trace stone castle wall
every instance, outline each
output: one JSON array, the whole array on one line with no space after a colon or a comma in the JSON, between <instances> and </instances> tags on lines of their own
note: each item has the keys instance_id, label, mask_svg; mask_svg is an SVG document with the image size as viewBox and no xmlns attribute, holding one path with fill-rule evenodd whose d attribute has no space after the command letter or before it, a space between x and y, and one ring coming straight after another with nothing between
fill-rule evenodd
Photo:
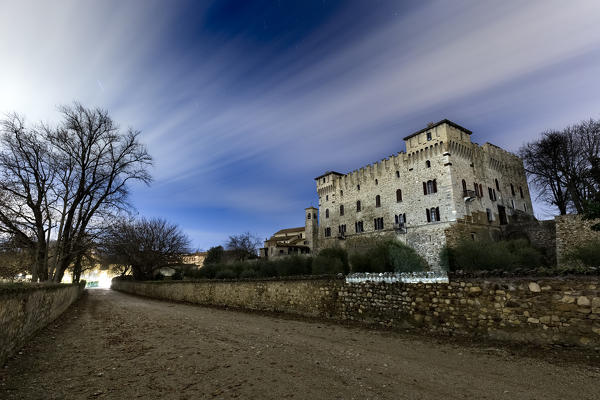
<instances>
[{"instance_id":1,"label":"stone castle wall","mask_svg":"<svg viewBox=\"0 0 600 400\"><path fill-rule=\"evenodd\" d=\"M600 288L596 279L586 278L498 279L462 279L448 283L426 284L384 283L348 283L340 279L250 280L246 281L165 282L157 283L113 280L113 289L154 298L189 302L198 304L224 306L250 310L274 311L298 315L381 325L394 329L409 329L446 335L457 335L536 344L557 344L589 347L600 351Z\"/></svg>"},{"instance_id":2,"label":"stone castle wall","mask_svg":"<svg viewBox=\"0 0 600 400\"><path fill-rule=\"evenodd\" d=\"M514 155L496 146L487 143L482 146L471 142L470 135L453 124L443 122L405 139L406 143L406 153L398 153L388 158L346 174L328 173L318 178L316 184L319 201L318 241L312 252L336 245L344 247L344 240L356 236L386 236L395 237L415 248L428 262L433 269L439 268L439 251L446 243L445 231L458 221L496 227L500 225L498 205L505 206L508 222L515 210L534 215L522 161ZM483 194L468 201L464 200L463 179L468 190L474 190L474 183L481 184ZM424 194L423 183L436 179L437 193ZM427 209L439 208L440 221L427 222ZM394 229L395 215L406 215L405 230ZM375 218L383 218L384 230L375 230ZM362 220L364 233L356 233L354 224ZM338 238L340 225L346 225L345 238ZM488 188L495 190L496 198L490 198ZM398 201L396 193L398 189L402 191L402 200ZM332 236L326 238L325 231L329 227ZM493 221L488 221L487 212L489 208ZM380 206L376 206L376 196L380 196ZM361 201L361 210L357 211L357 201ZM339 207L344 206L343 216Z\"/></svg>"},{"instance_id":3,"label":"stone castle wall","mask_svg":"<svg viewBox=\"0 0 600 400\"><path fill-rule=\"evenodd\" d=\"M555 217L556 231L556 255L559 265L568 261L567 257L569 250L586 243L590 241L600 241L600 232L591 230L591 226L600 223L600 219L590 220L583 220L581 216L577 215L564 215Z\"/></svg>"},{"instance_id":4,"label":"stone castle wall","mask_svg":"<svg viewBox=\"0 0 600 400\"><path fill-rule=\"evenodd\" d=\"M35 332L44 327L59 316L81 295L85 284L59 284L47 286L17 286L11 285L4 287L0 284L0 366L4 364L7 358L20 349Z\"/></svg>"}]
</instances>

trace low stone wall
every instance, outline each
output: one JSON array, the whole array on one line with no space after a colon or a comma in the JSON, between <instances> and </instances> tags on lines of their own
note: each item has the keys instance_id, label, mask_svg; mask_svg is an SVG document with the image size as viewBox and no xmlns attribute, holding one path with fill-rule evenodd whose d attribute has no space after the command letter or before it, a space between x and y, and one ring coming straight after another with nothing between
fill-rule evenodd
<instances>
[{"instance_id":1,"label":"low stone wall","mask_svg":"<svg viewBox=\"0 0 600 400\"><path fill-rule=\"evenodd\" d=\"M600 350L600 291L597 278L552 278L531 280L523 278L451 281L447 284L398 284L372 283L347 285L338 293L339 316L343 319L383 324L390 327L419 328L430 332L451 335L476 336L499 340L537 344L553 344L587 346Z\"/></svg>"},{"instance_id":2,"label":"low stone wall","mask_svg":"<svg viewBox=\"0 0 600 400\"><path fill-rule=\"evenodd\" d=\"M384 325L393 329L411 329L447 335L457 335L536 344L553 344L583 346L600 351L600 289L596 278L546 278L533 280L524 278L463 279L449 283L417 284L376 282L348 283L341 279L219 281L156 283L113 280L113 289L155 298L254 310L273 311L345 321Z\"/></svg>"},{"instance_id":3,"label":"low stone wall","mask_svg":"<svg viewBox=\"0 0 600 400\"><path fill-rule=\"evenodd\" d=\"M158 299L187 302L204 305L212 305L254 310L281 312L305 316L330 318L335 316L336 310L336 295L338 290L343 284L343 279L306 279L229 281L211 280L196 282L177 281L173 282L145 282L125 281L113 279L111 288L117 290Z\"/></svg>"},{"instance_id":4,"label":"low stone wall","mask_svg":"<svg viewBox=\"0 0 600 400\"><path fill-rule=\"evenodd\" d=\"M7 358L20 349L35 332L44 327L64 312L80 295L83 291L85 284L24 285L12 284L0 285L0 366L4 364Z\"/></svg>"}]
</instances>

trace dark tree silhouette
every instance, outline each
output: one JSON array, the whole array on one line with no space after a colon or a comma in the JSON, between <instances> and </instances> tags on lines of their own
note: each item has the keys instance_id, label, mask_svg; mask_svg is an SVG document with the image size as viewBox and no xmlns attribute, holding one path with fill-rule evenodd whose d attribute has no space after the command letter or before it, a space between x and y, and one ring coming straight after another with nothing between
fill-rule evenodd
<instances>
[{"instance_id":1,"label":"dark tree silhouette","mask_svg":"<svg viewBox=\"0 0 600 400\"><path fill-rule=\"evenodd\" d=\"M132 220L115 223L107 231L101 249L102 253L116 264L123 266L130 266L135 280L148 280L154 277L157 270L164 266L181 263L183 254L189 253L189 238L174 224L169 223L165 220L157 218L149 219L142 218L138 220Z\"/></svg>"},{"instance_id":2,"label":"dark tree silhouette","mask_svg":"<svg viewBox=\"0 0 600 400\"><path fill-rule=\"evenodd\" d=\"M600 156L600 121L591 119L567 127L560 131L544 131L538 140L528 143L521 148L519 154L524 160L526 170L531 181L540 193L538 197L551 205L556 206L561 214L565 214L570 211L585 214L591 203L598 198L600 191L600 180L598 172L598 160Z\"/></svg>"},{"instance_id":3,"label":"dark tree silhouette","mask_svg":"<svg viewBox=\"0 0 600 400\"><path fill-rule=\"evenodd\" d=\"M106 218L128 207L127 199L129 183L136 181L148 183L152 180L147 170L152 161L145 148L138 140L139 132L131 129L123 132L111 118L106 110L85 108L79 103L59 108L64 120L54 128L43 124L29 128L25 126L23 118L13 114L2 122L2 134L0 138L0 231L15 237L34 252L33 280L52 280L60 282L67 268L78 261L90 238L97 235L97 230L103 226ZM49 242L51 237L56 239L51 252Z\"/></svg>"}]
</instances>

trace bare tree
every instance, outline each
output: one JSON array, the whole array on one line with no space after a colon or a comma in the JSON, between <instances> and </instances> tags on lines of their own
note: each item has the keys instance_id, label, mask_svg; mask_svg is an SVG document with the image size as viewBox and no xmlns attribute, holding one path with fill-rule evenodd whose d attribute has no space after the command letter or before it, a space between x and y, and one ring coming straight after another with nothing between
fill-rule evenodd
<instances>
[{"instance_id":1,"label":"bare tree","mask_svg":"<svg viewBox=\"0 0 600 400\"><path fill-rule=\"evenodd\" d=\"M183 255L189 252L189 238L174 224L169 223L165 220L156 218L152 219L143 219L119 222L110 227L103 243L103 253L117 264L124 266L130 266L135 280L145 280L152 279L158 269L164 266L181 263Z\"/></svg>"},{"instance_id":2,"label":"bare tree","mask_svg":"<svg viewBox=\"0 0 600 400\"><path fill-rule=\"evenodd\" d=\"M152 161L145 148L138 140L139 132L129 129L123 133L105 110L85 108L78 103L60 108L64 121L54 128L42 124L27 130L22 119L14 115L3 121L0 142L0 230L16 237L35 251L34 280L53 280L60 283L66 269L74 263L78 264L90 238L107 217L129 206L127 202L129 182L136 181L148 183L152 180L147 170ZM53 252L48 251L51 237L54 241Z\"/></svg>"},{"instance_id":3,"label":"bare tree","mask_svg":"<svg viewBox=\"0 0 600 400\"><path fill-rule=\"evenodd\" d=\"M552 205L558 207L560 214L565 214L570 210L580 213L585 213L591 200L597 198L600 191L600 180L598 176L598 160L600 156L600 122L590 119L568 127L560 131L549 131L543 132L539 140L529 143L521 148L520 155L524 160L527 172L532 182L537 188L540 194L540 198Z\"/></svg>"},{"instance_id":4,"label":"bare tree","mask_svg":"<svg viewBox=\"0 0 600 400\"><path fill-rule=\"evenodd\" d=\"M568 190L560 166L560 156L563 139L561 133L556 131L547 131L542 133L542 139L527 144L522 147L519 153L520 157L524 160L526 171L535 187L538 189L540 199L558 208L561 215L566 215L569 202Z\"/></svg>"},{"instance_id":5,"label":"bare tree","mask_svg":"<svg viewBox=\"0 0 600 400\"><path fill-rule=\"evenodd\" d=\"M19 274L24 274L31 273L30 267L31 269L34 253L28 248L22 248L17 240L10 237L5 237L0 240L0 278L12 280Z\"/></svg>"},{"instance_id":6,"label":"bare tree","mask_svg":"<svg viewBox=\"0 0 600 400\"><path fill-rule=\"evenodd\" d=\"M34 280L48 280L47 270L49 233L52 227L51 207L54 203L53 192L57 173L52 149L48 144L48 131L44 128L25 129L24 119L13 113L1 123L2 133L0 137L0 231L10 235L24 247L32 250L35 254L31 271Z\"/></svg>"},{"instance_id":7,"label":"bare tree","mask_svg":"<svg viewBox=\"0 0 600 400\"><path fill-rule=\"evenodd\" d=\"M235 259L239 261L243 261L249 258L256 258L257 254L257 250L261 244L261 240L255 236L248 232L238 235L230 236L228 241L226 247L235 258Z\"/></svg>"}]
</instances>

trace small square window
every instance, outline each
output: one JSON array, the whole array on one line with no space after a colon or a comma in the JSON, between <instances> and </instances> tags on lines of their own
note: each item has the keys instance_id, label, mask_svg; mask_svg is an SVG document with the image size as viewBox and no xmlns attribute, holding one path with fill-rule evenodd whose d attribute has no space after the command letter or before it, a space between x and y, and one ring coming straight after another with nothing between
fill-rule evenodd
<instances>
[{"instance_id":1,"label":"small square window","mask_svg":"<svg viewBox=\"0 0 600 400\"><path fill-rule=\"evenodd\" d=\"M432 140L432 136L431 132L427 132L427 141L428 141Z\"/></svg>"}]
</instances>

